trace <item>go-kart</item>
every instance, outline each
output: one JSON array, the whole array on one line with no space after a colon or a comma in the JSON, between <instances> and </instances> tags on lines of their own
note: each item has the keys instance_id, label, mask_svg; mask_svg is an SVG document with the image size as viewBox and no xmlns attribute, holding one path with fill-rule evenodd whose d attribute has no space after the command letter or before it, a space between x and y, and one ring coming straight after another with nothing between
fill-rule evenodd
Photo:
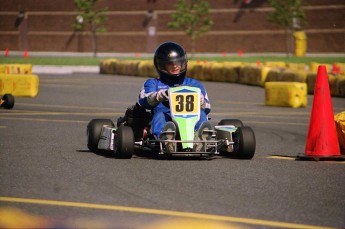
<instances>
[{"instance_id":1,"label":"go-kart","mask_svg":"<svg viewBox=\"0 0 345 229\"><path fill-rule=\"evenodd\" d=\"M15 106L14 105L15 100L13 95L11 94L4 94L2 98L0 100L0 107L1 107L5 109L11 109Z\"/></svg>"},{"instance_id":2,"label":"go-kart","mask_svg":"<svg viewBox=\"0 0 345 229\"><path fill-rule=\"evenodd\" d=\"M87 126L87 146L91 152L106 151L113 152L117 158L122 158L129 159L138 151L149 151L158 155L169 155L211 157L219 155L222 156L228 156L241 159L250 159L254 157L256 144L254 132L251 127L243 125L242 121L238 119L223 119L216 125L210 129L206 129L199 135L208 136L204 138L197 138L194 129L195 124L199 121L200 115L200 99L201 93L199 88L187 86L180 86L169 89L169 101L171 112L171 117L177 129L163 131L162 135L175 131L176 138L172 139L156 139L150 132L150 122L152 117L151 113L137 104L128 108L125 113L125 116L118 118L116 127L111 119L92 119ZM201 150L196 150L195 144L202 145ZM173 144L173 150L167 148L168 143Z\"/></svg>"}]
</instances>

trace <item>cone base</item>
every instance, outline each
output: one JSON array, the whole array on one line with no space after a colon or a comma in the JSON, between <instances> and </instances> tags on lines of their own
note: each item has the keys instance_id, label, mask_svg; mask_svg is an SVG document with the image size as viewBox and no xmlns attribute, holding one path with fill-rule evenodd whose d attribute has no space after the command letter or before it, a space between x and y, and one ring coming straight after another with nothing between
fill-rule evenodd
<instances>
[{"instance_id":1,"label":"cone base","mask_svg":"<svg viewBox=\"0 0 345 229\"><path fill-rule=\"evenodd\" d=\"M309 160L320 161L345 161L345 155L335 156L309 156L302 154L298 154L296 158L296 160L306 160L311 161Z\"/></svg>"}]
</instances>

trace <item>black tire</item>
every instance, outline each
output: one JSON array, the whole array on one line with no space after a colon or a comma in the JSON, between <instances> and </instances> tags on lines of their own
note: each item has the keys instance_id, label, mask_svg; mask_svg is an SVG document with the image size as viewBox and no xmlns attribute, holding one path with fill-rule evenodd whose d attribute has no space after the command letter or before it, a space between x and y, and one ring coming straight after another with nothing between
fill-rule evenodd
<instances>
[{"instance_id":1,"label":"black tire","mask_svg":"<svg viewBox=\"0 0 345 229\"><path fill-rule=\"evenodd\" d=\"M109 119L93 119L88 123L87 128L87 146L89 150L93 152L97 152L98 150L98 144L101 132L103 126L106 125L114 127L115 126L113 122Z\"/></svg>"},{"instance_id":2,"label":"black tire","mask_svg":"<svg viewBox=\"0 0 345 229\"><path fill-rule=\"evenodd\" d=\"M236 156L241 159L252 159L255 153L256 144L255 135L251 127L245 126L243 127L239 127L234 134L234 147Z\"/></svg>"},{"instance_id":3,"label":"black tire","mask_svg":"<svg viewBox=\"0 0 345 229\"><path fill-rule=\"evenodd\" d=\"M241 120L237 119L225 119L221 120L218 124L219 125L234 125L236 128L244 126L243 125L243 124ZM228 138L226 139L231 139L231 133L223 131L217 131L217 138L219 139L223 139Z\"/></svg>"},{"instance_id":4,"label":"black tire","mask_svg":"<svg viewBox=\"0 0 345 229\"><path fill-rule=\"evenodd\" d=\"M126 159L130 159L133 155L134 151L134 141L135 143L134 134L132 128L128 126L122 125L120 125L117 130L116 135L116 143L115 156L118 158Z\"/></svg>"},{"instance_id":5,"label":"black tire","mask_svg":"<svg viewBox=\"0 0 345 229\"><path fill-rule=\"evenodd\" d=\"M12 109L14 106L15 100L13 95L11 94L5 94L2 99L3 101L4 102L0 105L6 109Z\"/></svg>"}]
</instances>

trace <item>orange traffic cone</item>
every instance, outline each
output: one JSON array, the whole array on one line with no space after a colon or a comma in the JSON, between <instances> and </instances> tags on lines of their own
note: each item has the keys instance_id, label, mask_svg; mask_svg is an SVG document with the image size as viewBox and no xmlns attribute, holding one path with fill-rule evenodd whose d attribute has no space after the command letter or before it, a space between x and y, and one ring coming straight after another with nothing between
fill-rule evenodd
<instances>
[{"instance_id":1,"label":"orange traffic cone","mask_svg":"<svg viewBox=\"0 0 345 229\"><path fill-rule=\"evenodd\" d=\"M297 158L307 160L345 160L345 157L340 155L340 149L335 125L331 97L326 69L327 68L323 65L318 66L318 71L314 91L314 95L311 115L310 120L309 127L306 144L305 153L304 155L299 155Z\"/></svg>"},{"instance_id":2,"label":"orange traffic cone","mask_svg":"<svg viewBox=\"0 0 345 229\"><path fill-rule=\"evenodd\" d=\"M6 48L5 53L5 57L8 57L9 55L9 50L10 49Z\"/></svg>"},{"instance_id":3,"label":"orange traffic cone","mask_svg":"<svg viewBox=\"0 0 345 229\"><path fill-rule=\"evenodd\" d=\"M26 50L24 50L24 58L27 59L28 57L28 51Z\"/></svg>"},{"instance_id":4,"label":"orange traffic cone","mask_svg":"<svg viewBox=\"0 0 345 229\"><path fill-rule=\"evenodd\" d=\"M242 57L243 56L243 52L240 48L238 51L238 57Z\"/></svg>"}]
</instances>

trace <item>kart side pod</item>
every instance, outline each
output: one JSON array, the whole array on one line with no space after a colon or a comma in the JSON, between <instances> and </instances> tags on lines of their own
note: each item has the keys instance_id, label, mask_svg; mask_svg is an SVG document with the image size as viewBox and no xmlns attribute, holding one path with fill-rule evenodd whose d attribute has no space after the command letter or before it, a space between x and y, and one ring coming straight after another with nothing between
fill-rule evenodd
<instances>
[{"instance_id":1,"label":"kart side pod","mask_svg":"<svg viewBox=\"0 0 345 229\"><path fill-rule=\"evenodd\" d=\"M233 152L234 148L233 147L234 142L233 141L232 133L236 131L238 129L233 125L218 125L214 127L217 132L217 138L225 141L225 143L223 147L224 150L228 152Z\"/></svg>"},{"instance_id":2,"label":"kart side pod","mask_svg":"<svg viewBox=\"0 0 345 229\"><path fill-rule=\"evenodd\" d=\"M113 151L115 155L115 157L120 158L127 159L131 158L134 152L134 136L132 128L128 126L122 125L116 128L117 127L107 125L103 125L102 130L101 128L100 136L97 147L99 151L100 150Z\"/></svg>"},{"instance_id":3,"label":"kart side pod","mask_svg":"<svg viewBox=\"0 0 345 229\"><path fill-rule=\"evenodd\" d=\"M98 149L103 150L109 150L113 151L114 149L114 139L116 132L116 130L117 128L110 126L105 125L105 126L102 127L101 133L98 144Z\"/></svg>"}]
</instances>

